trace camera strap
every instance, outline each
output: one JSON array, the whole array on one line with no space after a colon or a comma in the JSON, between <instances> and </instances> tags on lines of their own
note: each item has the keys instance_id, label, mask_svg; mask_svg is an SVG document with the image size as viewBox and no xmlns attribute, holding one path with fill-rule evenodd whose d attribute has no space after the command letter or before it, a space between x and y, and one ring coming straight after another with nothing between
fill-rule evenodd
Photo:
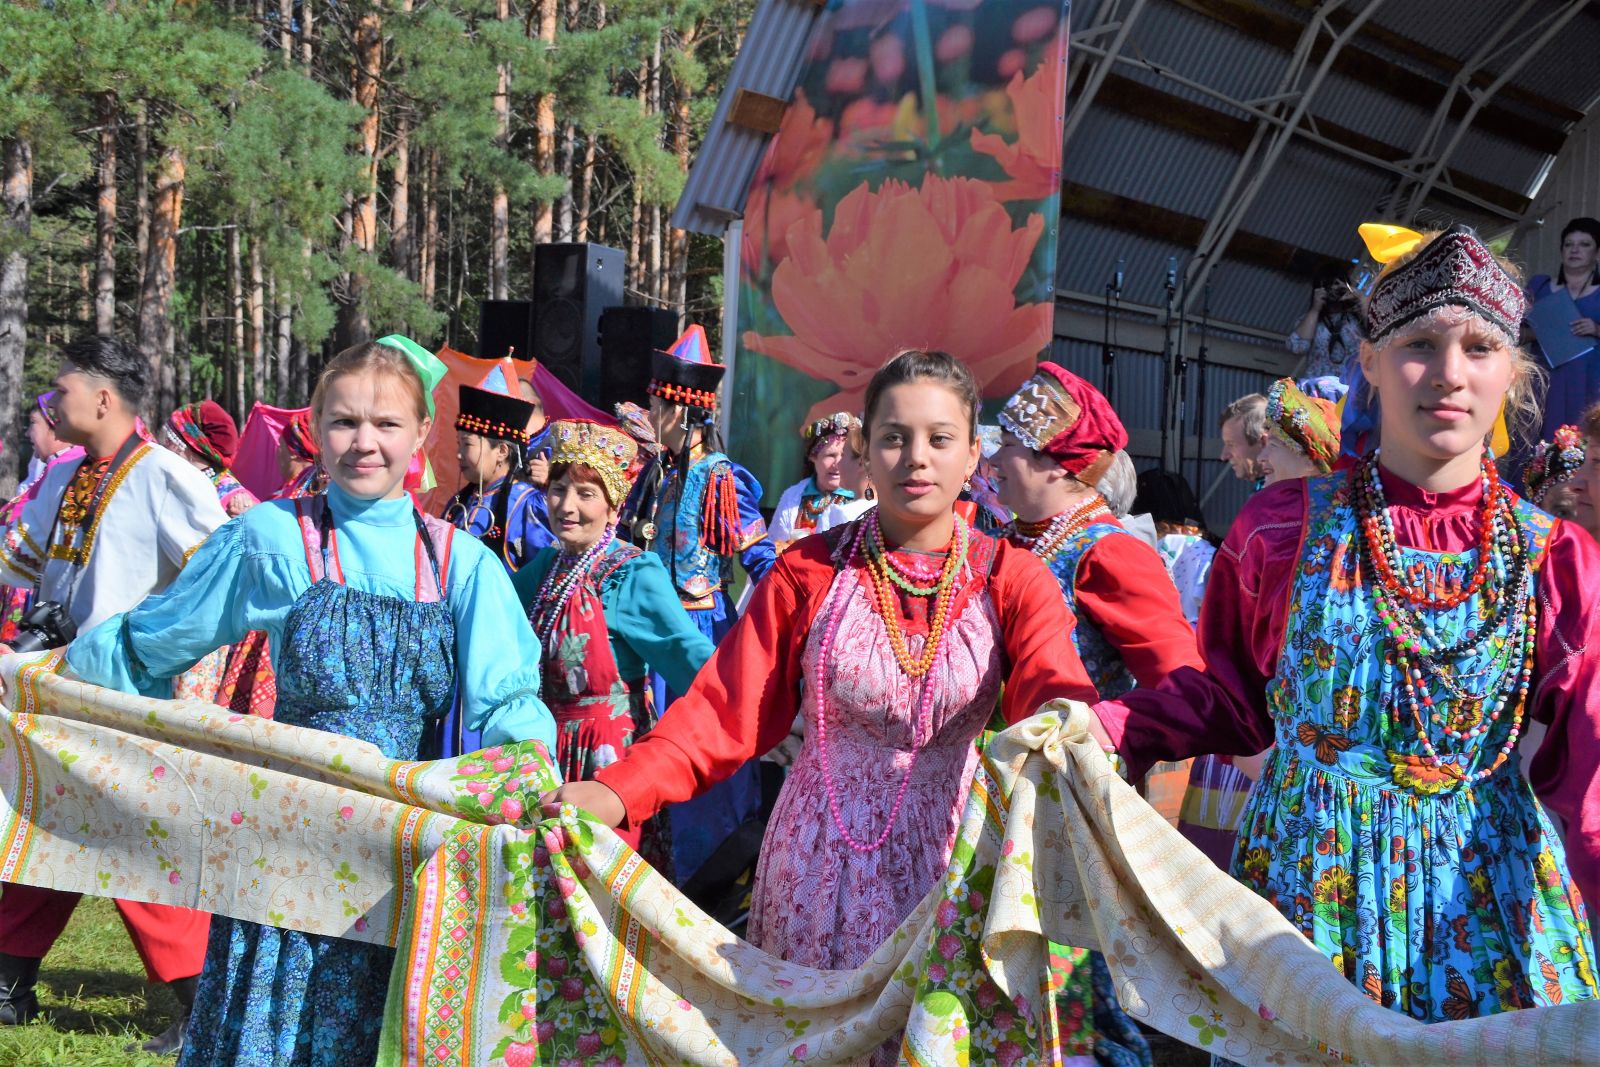
<instances>
[{"instance_id":1,"label":"camera strap","mask_svg":"<svg viewBox=\"0 0 1600 1067\"><path fill-rule=\"evenodd\" d=\"M117 474L140 446L147 442L135 431L129 435L112 458L105 474L101 477L92 494L80 527L87 539L87 531L94 528L100 510L104 505L107 493ZM75 467L68 479L51 525L50 533L44 543L47 558L41 566L40 580L35 589L36 598L41 594L45 568L60 522L61 514L66 497L85 465L96 461L86 455ZM70 556L66 561L71 569L76 569L87 562L86 558L80 562ZM64 606L69 606L77 583L71 583Z\"/></svg>"}]
</instances>

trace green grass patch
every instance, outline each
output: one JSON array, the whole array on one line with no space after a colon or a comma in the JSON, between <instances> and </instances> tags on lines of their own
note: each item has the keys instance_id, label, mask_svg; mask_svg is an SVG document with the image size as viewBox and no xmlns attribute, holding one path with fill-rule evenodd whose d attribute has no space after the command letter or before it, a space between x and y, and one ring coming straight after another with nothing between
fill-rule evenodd
<instances>
[{"instance_id":1,"label":"green grass patch","mask_svg":"<svg viewBox=\"0 0 1600 1067\"><path fill-rule=\"evenodd\" d=\"M128 1042L141 1041L169 1026L178 1004L164 985L147 983L142 965L111 899L84 897L64 933L43 963L38 988L43 1014L32 1025L0 1028L0 1063L20 1067L166 1067L173 1059L123 1051Z\"/></svg>"}]
</instances>

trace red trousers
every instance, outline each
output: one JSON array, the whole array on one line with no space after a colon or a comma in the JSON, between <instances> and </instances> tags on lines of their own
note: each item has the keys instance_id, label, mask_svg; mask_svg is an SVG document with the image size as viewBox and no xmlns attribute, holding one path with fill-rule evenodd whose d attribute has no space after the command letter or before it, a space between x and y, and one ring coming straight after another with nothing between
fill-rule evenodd
<instances>
[{"instance_id":1,"label":"red trousers","mask_svg":"<svg viewBox=\"0 0 1600 1067\"><path fill-rule=\"evenodd\" d=\"M167 982L199 974L202 968L209 930L210 914L190 909L118 899L115 903L151 981ZM0 952L25 958L43 959L66 926L81 896L77 894L6 882L0 892Z\"/></svg>"}]
</instances>

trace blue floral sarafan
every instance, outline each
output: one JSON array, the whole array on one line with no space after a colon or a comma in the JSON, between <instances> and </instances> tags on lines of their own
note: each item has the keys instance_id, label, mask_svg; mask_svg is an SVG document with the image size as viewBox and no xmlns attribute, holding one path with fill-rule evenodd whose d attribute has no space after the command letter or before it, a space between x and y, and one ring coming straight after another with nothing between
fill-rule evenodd
<instances>
[{"instance_id":1,"label":"blue floral sarafan","mask_svg":"<svg viewBox=\"0 0 1600 1067\"><path fill-rule=\"evenodd\" d=\"M1076 600L1076 573L1083 556L1103 538L1116 536L1131 537L1135 536L1118 525L1106 522L1093 522L1066 542L1047 566L1060 584L1068 607L1078 619L1072 634L1075 647L1101 699L1114 699L1135 688L1137 683L1125 665L1120 653L1104 635L1095 623L1080 612Z\"/></svg>"},{"instance_id":2,"label":"blue floral sarafan","mask_svg":"<svg viewBox=\"0 0 1600 1067\"><path fill-rule=\"evenodd\" d=\"M1309 479L1308 524L1278 667L1266 696L1276 723L1276 746L1249 801L1234 858L1233 873L1272 903L1372 999L1421 1021L1450 1020L1596 998L1588 923L1560 841L1513 754L1487 777L1467 785L1461 779L1493 764L1512 728L1509 713L1474 740L1438 747L1443 767L1426 758L1360 558L1361 531L1349 476L1341 473ZM1478 552L1444 553L1402 548L1403 582L1438 597L1467 583ZM1495 619L1492 600L1480 594L1432 617L1439 645L1450 645ZM1473 678L1473 690L1493 689L1502 672L1519 670L1492 640L1452 661L1456 678ZM1553 520L1519 499L1516 518L1534 566L1542 562ZM1502 620L1498 636L1509 639L1512 623Z\"/></svg>"}]
</instances>

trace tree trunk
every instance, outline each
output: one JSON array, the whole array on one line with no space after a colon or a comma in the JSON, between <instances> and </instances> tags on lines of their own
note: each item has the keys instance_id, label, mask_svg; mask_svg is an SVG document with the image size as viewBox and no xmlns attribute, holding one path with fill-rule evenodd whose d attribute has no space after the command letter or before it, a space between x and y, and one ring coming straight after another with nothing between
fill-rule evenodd
<instances>
[{"instance_id":1,"label":"tree trunk","mask_svg":"<svg viewBox=\"0 0 1600 1067\"><path fill-rule=\"evenodd\" d=\"M574 239L579 242L589 241L590 217L592 211L596 161L596 143L594 137L585 134L584 139L584 152L576 183L577 187L575 215ZM596 3L595 8L595 30L603 29L607 22L607 12L605 3Z\"/></svg>"},{"instance_id":2,"label":"tree trunk","mask_svg":"<svg viewBox=\"0 0 1600 1067\"><path fill-rule=\"evenodd\" d=\"M545 177L555 173L555 157L556 122L554 93L537 94L534 105L534 166L537 173ZM554 47L557 31L559 0L537 0L538 36L550 50ZM533 206L534 214L533 236L535 244L551 242L554 234L554 207L552 201L537 199Z\"/></svg>"},{"instance_id":3,"label":"tree trunk","mask_svg":"<svg viewBox=\"0 0 1600 1067\"><path fill-rule=\"evenodd\" d=\"M423 203L423 222L419 269L423 300L431 306L435 298L436 290L439 228L438 187L439 157L437 148L429 148L424 178Z\"/></svg>"},{"instance_id":4,"label":"tree trunk","mask_svg":"<svg viewBox=\"0 0 1600 1067\"><path fill-rule=\"evenodd\" d=\"M3 143L4 165L3 183L0 187L0 206L3 210L0 227L9 249L0 260L0 412L6 429L21 431L14 414L22 410L22 392L28 309L29 239L31 228L33 166L30 142L22 138L10 138ZM18 468L14 462L0 469L0 491L9 497L15 487ZM26 459L25 450L17 449L17 462ZM6 435L13 441L22 439L20 433Z\"/></svg>"},{"instance_id":5,"label":"tree trunk","mask_svg":"<svg viewBox=\"0 0 1600 1067\"><path fill-rule=\"evenodd\" d=\"M489 254L489 299L504 300L509 297L509 196L502 182L496 180L493 185L491 199ZM492 103L497 128L496 145L503 151L508 150L510 127L510 66L502 63L497 69L497 84ZM497 0L496 17L501 22L507 21L510 15L509 0Z\"/></svg>"},{"instance_id":6,"label":"tree trunk","mask_svg":"<svg viewBox=\"0 0 1600 1067\"><path fill-rule=\"evenodd\" d=\"M285 67L291 66L294 58L294 44L292 28L293 20L293 0L279 0L279 46L283 63Z\"/></svg>"},{"instance_id":7,"label":"tree trunk","mask_svg":"<svg viewBox=\"0 0 1600 1067\"><path fill-rule=\"evenodd\" d=\"M397 116L394 150L393 189L391 195L391 210L390 227L393 262L396 271L413 281L417 281L416 244L412 226L409 191L410 173L410 116L408 111L403 111Z\"/></svg>"},{"instance_id":8,"label":"tree trunk","mask_svg":"<svg viewBox=\"0 0 1600 1067\"><path fill-rule=\"evenodd\" d=\"M272 402L279 406L291 406L291 311L287 298L287 290L274 276L273 283L274 307L273 324L275 340L276 387Z\"/></svg>"},{"instance_id":9,"label":"tree trunk","mask_svg":"<svg viewBox=\"0 0 1600 1067\"><path fill-rule=\"evenodd\" d=\"M382 64L383 44L381 16L376 12L368 12L359 17L354 36L354 62L352 66L352 98L363 113L359 128L359 151L363 172L361 187L350 207L349 243L361 261L374 254L377 246L377 190L379 119L378 99ZM355 266L348 272L340 315L340 347L348 347L371 339L371 331L364 300L366 281L361 266Z\"/></svg>"},{"instance_id":10,"label":"tree trunk","mask_svg":"<svg viewBox=\"0 0 1600 1067\"><path fill-rule=\"evenodd\" d=\"M242 405L246 391L244 376L244 353L246 345L244 330L245 315L242 276L242 263L240 230L237 224L227 233L226 249L227 257L228 311L226 390L230 403Z\"/></svg>"},{"instance_id":11,"label":"tree trunk","mask_svg":"<svg viewBox=\"0 0 1600 1067\"><path fill-rule=\"evenodd\" d=\"M136 221L135 241L136 287L142 298L150 230L149 169L150 150L148 108L146 103L142 101L137 105L135 135L135 199Z\"/></svg>"},{"instance_id":12,"label":"tree trunk","mask_svg":"<svg viewBox=\"0 0 1600 1067\"><path fill-rule=\"evenodd\" d=\"M186 168L186 161L180 149L170 145L161 153L151 197L149 239L138 318L139 346L151 363L153 381L158 383L157 404L152 414L163 413L173 408L177 382L174 354L174 331L170 312L173 293L178 233L181 224Z\"/></svg>"},{"instance_id":13,"label":"tree trunk","mask_svg":"<svg viewBox=\"0 0 1600 1067\"><path fill-rule=\"evenodd\" d=\"M246 325L247 347L250 360L249 396L265 396L265 321L266 299L263 266L259 239L252 234L249 244L249 258L250 284L248 292L248 321Z\"/></svg>"},{"instance_id":14,"label":"tree trunk","mask_svg":"<svg viewBox=\"0 0 1600 1067\"><path fill-rule=\"evenodd\" d=\"M647 248L648 252L648 274L644 289L658 304L663 298L662 258L662 222L660 205L652 202L648 210ZM649 92L649 111L653 114L663 114L662 81L662 36L658 33L650 65Z\"/></svg>"},{"instance_id":15,"label":"tree trunk","mask_svg":"<svg viewBox=\"0 0 1600 1067\"><path fill-rule=\"evenodd\" d=\"M313 0L302 0L301 11L300 36L301 60L303 65L309 72L313 65L313 59L312 32L314 23L313 10Z\"/></svg>"},{"instance_id":16,"label":"tree trunk","mask_svg":"<svg viewBox=\"0 0 1600 1067\"><path fill-rule=\"evenodd\" d=\"M689 234L684 230L668 228L668 285L664 296L681 318L686 314L689 247ZM672 146L681 172L687 176L690 167L691 115L692 94L690 88L680 80L674 80L675 101ZM692 25L680 35L679 47L686 53L692 53L697 44L698 26Z\"/></svg>"},{"instance_id":17,"label":"tree trunk","mask_svg":"<svg viewBox=\"0 0 1600 1067\"><path fill-rule=\"evenodd\" d=\"M99 109L100 129L97 165L98 189L96 212L96 242L94 292L94 316L96 332L101 335L113 335L115 331L115 300L117 184L116 179L117 155L116 122L118 111L115 94L107 92L101 95Z\"/></svg>"}]
</instances>

